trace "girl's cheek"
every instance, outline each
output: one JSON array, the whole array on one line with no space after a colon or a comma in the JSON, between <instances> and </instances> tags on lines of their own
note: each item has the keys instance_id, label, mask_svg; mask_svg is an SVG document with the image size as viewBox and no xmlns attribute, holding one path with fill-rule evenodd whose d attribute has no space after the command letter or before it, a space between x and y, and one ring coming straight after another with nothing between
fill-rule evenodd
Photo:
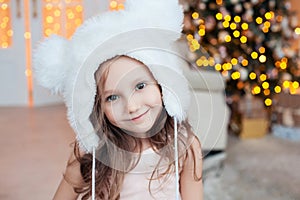
<instances>
[{"instance_id":1,"label":"girl's cheek","mask_svg":"<svg viewBox=\"0 0 300 200\"><path fill-rule=\"evenodd\" d=\"M110 106L106 105L104 108L104 113L109 121L112 123L114 123L116 121L114 113L112 106Z\"/></svg>"}]
</instances>

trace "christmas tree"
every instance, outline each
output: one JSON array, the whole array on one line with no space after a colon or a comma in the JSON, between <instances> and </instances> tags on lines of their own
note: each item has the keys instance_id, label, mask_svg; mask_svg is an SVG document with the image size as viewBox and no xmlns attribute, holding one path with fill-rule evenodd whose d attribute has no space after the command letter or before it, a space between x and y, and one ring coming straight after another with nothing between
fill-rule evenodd
<instances>
[{"instance_id":1,"label":"christmas tree","mask_svg":"<svg viewBox=\"0 0 300 200\"><path fill-rule=\"evenodd\" d=\"M186 0L184 4L185 14L184 31L190 50L189 60L200 68L207 68L219 71L226 80L226 94L230 96L236 94L241 95L248 92L253 95L261 97L266 106L272 106L272 96L285 90L294 95L299 87L300 75L300 66L299 51L294 44L298 44L297 38L300 33L300 28L298 28L297 15L292 11L291 4L287 0L216 0L212 1L208 0ZM208 54L203 54L204 50Z\"/></svg>"}]
</instances>

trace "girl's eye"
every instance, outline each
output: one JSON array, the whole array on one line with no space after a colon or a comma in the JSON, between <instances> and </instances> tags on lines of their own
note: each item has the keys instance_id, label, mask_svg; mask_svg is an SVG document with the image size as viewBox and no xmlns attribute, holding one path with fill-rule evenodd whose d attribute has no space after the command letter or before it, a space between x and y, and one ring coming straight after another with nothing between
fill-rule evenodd
<instances>
[{"instance_id":1,"label":"girl's eye","mask_svg":"<svg viewBox=\"0 0 300 200\"><path fill-rule=\"evenodd\" d=\"M136 85L135 90L140 90L146 87L146 83L140 83Z\"/></svg>"},{"instance_id":2,"label":"girl's eye","mask_svg":"<svg viewBox=\"0 0 300 200\"><path fill-rule=\"evenodd\" d=\"M107 97L106 100L107 102L111 102L116 100L120 97L117 95L111 95Z\"/></svg>"}]
</instances>

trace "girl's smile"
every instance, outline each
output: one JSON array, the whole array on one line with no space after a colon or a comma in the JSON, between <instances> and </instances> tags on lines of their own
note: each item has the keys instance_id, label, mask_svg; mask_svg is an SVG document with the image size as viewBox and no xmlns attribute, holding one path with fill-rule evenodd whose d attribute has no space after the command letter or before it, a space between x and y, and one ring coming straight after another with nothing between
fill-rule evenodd
<instances>
[{"instance_id":1,"label":"girl's smile","mask_svg":"<svg viewBox=\"0 0 300 200\"><path fill-rule=\"evenodd\" d=\"M135 122L137 122L141 121L143 117L147 114L150 109L147 109L149 110L145 110L147 111L143 113L142 114L137 116L138 117L133 117L131 120Z\"/></svg>"}]
</instances>

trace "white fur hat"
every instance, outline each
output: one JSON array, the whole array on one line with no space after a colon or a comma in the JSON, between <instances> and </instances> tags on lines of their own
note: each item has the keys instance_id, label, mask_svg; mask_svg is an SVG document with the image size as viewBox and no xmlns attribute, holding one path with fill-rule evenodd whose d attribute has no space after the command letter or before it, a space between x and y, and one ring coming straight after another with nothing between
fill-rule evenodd
<instances>
[{"instance_id":1,"label":"white fur hat","mask_svg":"<svg viewBox=\"0 0 300 200\"><path fill-rule=\"evenodd\" d=\"M167 113L171 116L176 118L180 122L186 118L189 105L189 91L187 83L181 71L181 66L186 65L185 60L181 58L176 48L176 40L180 38L181 34L183 18L183 12L177 0L127 0L125 4L125 10L104 13L88 20L81 26L77 30L70 41L55 35L48 37L39 45L34 54L34 76L42 86L62 95L68 110L68 119L77 136L77 140L82 148L87 152L91 152L93 147L97 147L99 140L89 119L94 103L96 92L96 83L94 77L94 73L103 62L118 55L126 55L142 62L149 68L157 82L161 85L163 100Z\"/></svg>"}]
</instances>

